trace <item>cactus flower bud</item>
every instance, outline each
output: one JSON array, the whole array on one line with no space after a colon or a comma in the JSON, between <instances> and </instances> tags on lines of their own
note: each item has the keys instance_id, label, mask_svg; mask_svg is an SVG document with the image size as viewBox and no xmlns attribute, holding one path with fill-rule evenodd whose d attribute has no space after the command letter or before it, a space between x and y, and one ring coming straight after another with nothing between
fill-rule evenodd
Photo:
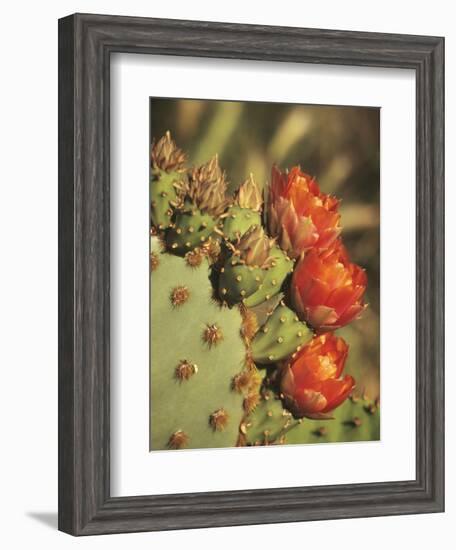
<instances>
[{"instance_id":1,"label":"cactus flower bud","mask_svg":"<svg viewBox=\"0 0 456 550\"><path fill-rule=\"evenodd\" d=\"M284 369L281 380L281 389L285 406L290 410L295 418L307 417L312 418L324 418L347 398L354 388L355 382L350 375L341 376L348 353L348 346L342 338L336 337L333 332L315 337L297 353Z\"/></svg>"},{"instance_id":2,"label":"cactus flower bud","mask_svg":"<svg viewBox=\"0 0 456 550\"><path fill-rule=\"evenodd\" d=\"M203 212L209 214L214 217L218 217L226 210L228 203L225 195L227 186L225 176L218 163L218 158L216 154L211 160L199 167L193 169L190 174L186 191L187 196L194 205Z\"/></svg>"},{"instance_id":3,"label":"cactus flower bud","mask_svg":"<svg viewBox=\"0 0 456 550\"><path fill-rule=\"evenodd\" d=\"M290 172L282 173L277 167L273 166L269 196L268 213L268 224L271 235L278 238L278 243L291 257L296 258L309 249L325 250L333 244L341 232L340 221L340 215L337 210L339 202L336 198L321 192L316 181L296 167L292 168Z\"/></svg>"},{"instance_id":4,"label":"cactus flower bud","mask_svg":"<svg viewBox=\"0 0 456 550\"><path fill-rule=\"evenodd\" d=\"M186 155L176 145L172 139L169 130L165 135L152 145L151 154L150 193L150 204L151 224L155 233L165 229L171 225L175 207L180 203L180 196L185 184L185 169Z\"/></svg>"},{"instance_id":5,"label":"cactus flower bud","mask_svg":"<svg viewBox=\"0 0 456 550\"><path fill-rule=\"evenodd\" d=\"M240 257L244 261L247 266L257 266L263 269L270 268L273 261L273 257L270 254L274 241L267 236L261 226L257 225L249 229L240 241L236 247Z\"/></svg>"},{"instance_id":6,"label":"cactus flower bud","mask_svg":"<svg viewBox=\"0 0 456 550\"><path fill-rule=\"evenodd\" d=\"M261 194L253 178L251 173L249 177L243 184L241 184L237 192L236 201L239 206L244 209L249 209L257 212L261 211L262 201Z\"/></svg>"},{"instance_id":7,"label":"cactus flower bud","mask_svg":"<svg viewBox=\"0 0 456 550\"><path fill-rule=\"evenodd\" d=\"M225 173L220 169L216 155L210 161L192 170L183 188L183 204L176 211L173 226L168 230L166 238L169 249L177 254L182 255L201 246L221 230L217 227L221 224L220 215L227 209L228 201L225 195L226 187Z\"/></svg>"},{"instance_id":8,"label":"cactus flower bud","mask_svg":"<svg viewBox=\"0 0 456 550\"><path fill-rule=\"evenodd\" d=\"M261 194L254 180L252 174L238 189L235 198L234 204L232 204L224 216L223 232L226 239L230 241L238 240L253 226L262 224L261 216L262 200Z\"/></svg>"},{"instance_id":9,"label":"cactus flower bud","mask_svg":"<svg viewBox=\"0 0 456 550\"><path fill-rule=\"evenodd\" d=\"M279 293L283 282L288 274L292 272L293 262L275 245L273 240L268 237L261 226L254 226L248 230L235 246L230 244L232 254L227 258L220 275L219 282L219 296L230 305L242 302L248 307L253 307Z\"/></svg>"},{"instance_id":10,"label":"cactus flower bud","mask_svg":"<svg viewBox=\"0 0 456 550\"><path fill-rule=\"evenodd\" d=\"M366 306L362 301L367 283L367 277L364 269L355 264L350 262L345 247L338 240L331 250L323 252L312 250L300 259L294 271L291 286L291 297L294 307L300 318L308 323L319 333L339 328L358 318Z\"/></svg>"},{"instance_id":11,"label":"cactus flower bud","mask_svg":"<svg viewBox=\"0 0 456 550\"><path fill-rule=\"evenodd\" d=\"M157 143L153 143L151 152L152 168L156 170L162 170L168 172L180 172L184 171L184 165L186 161L186 154L180 149L176 145L172 139L169 131L167 131L165 135L160 138Z\"/></svg>"}]
</instances>

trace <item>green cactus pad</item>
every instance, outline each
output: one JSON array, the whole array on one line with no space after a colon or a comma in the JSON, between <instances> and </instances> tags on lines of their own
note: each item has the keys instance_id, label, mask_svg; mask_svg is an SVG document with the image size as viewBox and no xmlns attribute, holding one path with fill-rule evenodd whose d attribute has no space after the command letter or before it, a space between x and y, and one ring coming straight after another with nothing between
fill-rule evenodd
<instances>
[{"instance_id":1,"label":"green cactus pad","mask_svg":"<svg viewBox=\"0 0 456 550\"><path fill-rule=\"evenodd\" d=\"M236 205L232 205L229 209L226 215L223 226L223 232L226 239L232 241L239 239L243 235L244 235L249 228L255 225L261 225L261 215L260 213L249 208L242 208Z\"/></svg>"},{"instance_id":2,"label":"green cactus pad","mask_svg":"<svg viewBox=\"0 0 456 550\"><path fill-rule=\"evenodd\" d=\"M244 264L240 263L238 258L234 256L230 256L225 263L219 278L219 297L231 305L242 302L244 298L256 293L263 281L266 271L258 267L249 267Z\"/></svg>"},{"instance_id":3,"label":"green cactus pad","mask_svg":"<svg viewBox=\"0 0 456 550\"><path fill-rule=\"evenodd\" d=\"M263 394L260 402L252 413L245 418L244 425L245 439L247 445L258 445L279 444L284 442L284 437L288 430L298 423L291 415L288 411L283 408L281 401L272 391L267 390Z\"/></svg>"},{"instance_id":4,"label":"green cactus pad","mask_svg":"<svg viewBox=\"0 0 456 550\"><path fill-rule=\"evenodd\" d=\"M374 401L366 398L357 397L350 398L340 406L330 413L332 418L325 420L316 420L305 418L297 420L293 418L290 412L284 408L281 401L273 390L266 387L261 390L261 399L255 410L245 418L242 425L246 445L296 444L307 444L335 442L371 441L380 440L380 413L378 404Z\"/></svg>"},{"instance_id":5,"label":"green cactus pad","mask_svg":"<svg viewBox=\"0 0 456 550\"><path fill-rule=\"evenodd\" d=\"M244 304L248 307L253 307L262 303L263 301L268 300L279 292L285 279L293 270L293 262L279 247L275 246L271 249L271 254L275 259L276 265L266 271L262 286L252 295L245 299Z\"/></svg>"},{"instance_id":6,"label":"green cactus pad","mask_svg":"<svg viewBox=\"0 0 456 550\"><path fill-rule=\"evenodd\" d=\"M188 252L202 245L212 235L216 225L216 220L208 214L204 214L199 210L194 208L181 211L176 214L173 226L168 230L166 240L168 249L175 254L180 255L184 255Z\"/></svg>"},{"instance_id":7,"label":"green cactus pad","mask_svg":"<svg viewBox=\"0 0 456 550\"><path fill-rule=\"evenodd\" d=\"M241 262L238 256L232 254L226 261L219 279L219 297L230 305L242 302L248 307L252 307L257 305L279 293L284 280L288 274L292 271L293 264L279 248L275 246L271 250L271 255L274 259L274 266L267 269L262 269L257 266L248 266Z\"/></svg>"},{"instance_id":8,"label":"green cactus pad","mask_svg":"<svg viewBox=\"0 0 456 550\"><path fill-rule=\"evenodd\" d=\"M151 395L150 450L158 450L172 448L211 448L236 446L239 433L239 425L243 416L243 395L233 389L233 378L244 369L246 350L240 332L242 319L238 308L229 309L215 304L211 298L211 284L209 280L209 267L206 258L199 267L190 267L184 259L161 251L157 238L152 238L152 249L153 267L151 271L151 368L150 373Z\"/></svg>"},{"instance_id":9,"label":"green cactus pad","mask_svg":"<svg viewBox=\"0 0 456 550\"><path fill-rule=\"evenodd\" d=\"M158 169L152 171L150 183L151 220L151 223L158 229L163 229L169 227L171 223L171 219L173 212L173 207L177 199L177 193L175 185L182 179L182 174L175 172L168 173Z\"/></svg>"},{"instance_id":10,"label":"green cactus pad","mask_svg":"<svg viewBox=\"0 0 456 550\"><path fill-rule=\"evenodd\" d=\"M269 317L266 323L262 326L252 342L252 355L255 362L261 364L272 364L282 360L286 359L298 350L312 339L313 335L305 323L299 321L294 312L283 304L280 304Z\"/></svg>"},{"instance_id":11,"label":"green cactus pad","mask_svg":"<svg viewBox=\"0 0 456 550\"><path fill-rule=\"evenodd\" d=\"M321 420L303 419L301 424L287 433L285 439L285 444L301 444L333 442L373 441L380 440L380 409L374 401L360 397L354 400L349 399L340 406L330 413L333 419Z\"/></svg>"}]
</instances>

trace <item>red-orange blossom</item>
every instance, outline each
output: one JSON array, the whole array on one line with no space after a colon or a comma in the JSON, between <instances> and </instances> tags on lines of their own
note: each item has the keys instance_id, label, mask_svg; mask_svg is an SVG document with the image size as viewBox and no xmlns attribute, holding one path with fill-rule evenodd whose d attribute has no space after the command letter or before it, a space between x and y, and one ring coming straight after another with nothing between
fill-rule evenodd
<instances>
[{"instance_id":1,"label":"red-orange blossom","mask_svg":"<svg viewBox=\"0 0 456 550\"><path fill-rule=\"evenodd\" d=\"M355 382L351 376L342 374L348 352L348 346L342 338L337 337L332 333L327 333L313 338L310 343L303 347L284 369L281 381L281 391L286 406L296 418L308 417L313 418L320 418L325 416L344 401L354 388Z\"/></svg>"},{"instance_id":2,"label":"red-orange blossom","mask_svg":"<svg viewBox=\"0 0 456 550\"><path fill-rule=\"evenodd\" d=\"M319 333L339 328L358 318L365 307L363 297L367 284L367 278L365 270L350 261L345 248L339 239L330 250L320 252L314 249L307 252L299 261L294 271L291 284L291 299L295 310L300 318L308 323Z\"/></svg>"},{"instance_id":3,"label":"red-orange blossom","mask_svg":"<svg viewBox=\"0 0 456 550\"><path fill-rule=\"evenodd\" d=\"M299 167L294 167L288 172L282 172L274 165L272 170L268 204L268 225L271 236L276 237L279 245L284 250L293 258L298 258L302 253L311 249L324 250L330 247L338 237L341 231L338 209L339 201L334 197L321 192L315 179L301 171Z\"/></svg>"}]
</instances>

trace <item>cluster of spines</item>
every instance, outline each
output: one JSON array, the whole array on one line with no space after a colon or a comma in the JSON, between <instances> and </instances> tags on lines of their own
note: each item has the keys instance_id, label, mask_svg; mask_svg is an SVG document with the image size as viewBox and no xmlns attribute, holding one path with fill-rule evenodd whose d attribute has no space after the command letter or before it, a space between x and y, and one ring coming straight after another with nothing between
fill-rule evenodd
<instances>
[{"instance_id":1,"label":"cluster of spines","mask_svg":"<svg viewBox=\"0 0 456 550\"><path fill-rule=\"evenodd\" d=\"M220 242L216 239L209 237L202 245L194 248L185 254L184 257L187 265L193 268L199 268L206 258L210 264L214 264L218 259L221 253L221 249Z\"/></svg>"},{"instance_id":2,"label":"cluster of spines","mask_svg":"<svg viewBox=\"0 0 456 550\"><path fill-rule=\"evenodd\" d=\"M176 379L180 382L187 381L198 372L198 368L196 364L185 359L180 361L175 370L175 375Z\"/></svg>"}]
</instances>

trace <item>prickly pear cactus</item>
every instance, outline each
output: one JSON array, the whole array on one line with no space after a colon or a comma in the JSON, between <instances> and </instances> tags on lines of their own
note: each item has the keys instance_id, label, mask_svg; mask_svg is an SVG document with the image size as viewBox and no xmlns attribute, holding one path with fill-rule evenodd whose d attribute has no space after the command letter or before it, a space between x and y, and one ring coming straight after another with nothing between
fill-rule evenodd
<instances>
[{"instance_id":1,"label":"prickly pear cactus","mask_svg":"<svg viewBox=\"0 0 456 550\"><path fill-rule=\"evenodd\" d=\"M350 345L333 333L349 307L351 318L365 308L360 299L366 283L360 268L350 263L339 241L339 261L331 265L332 252L318 249L339 235L337 200L320 192L314 179L309 183L298 167L274 177L269 198L274 204L269 210L270 224L264 217L262 196L251 175L239 188L235 196L226 196L227 180L216 155L204 165L188 168L186 156L167 133L152 147L150 194L151 245L150 256L150 450L270 445L373 440L380 437L378 403L356 394L354 377L342 374ZM306 209L315 209L315 219L305 210L292 204L295 197L300 197ZM327 334L320 327L333 329Z\"/></svg>"},{"instance_id":2,"label":"prickly pear cactus","mask_svg":"<svg viewBox=\"0 0 456 550\"><path fill-rule=\"evenodd\" d=\"M209 280L209 265L206 259L197 267L193 267L184 259L162 252L158 239L153 238L151 249L151 407L150 450L186 448L229 447L236 445L239 433L239 425L244 412L243 405L243 394L233 386L233 379L245 369L246 348L241 334L242 318L239 310L222 307L213 300L211 284Z\"/></svg>"}]
</instances>

